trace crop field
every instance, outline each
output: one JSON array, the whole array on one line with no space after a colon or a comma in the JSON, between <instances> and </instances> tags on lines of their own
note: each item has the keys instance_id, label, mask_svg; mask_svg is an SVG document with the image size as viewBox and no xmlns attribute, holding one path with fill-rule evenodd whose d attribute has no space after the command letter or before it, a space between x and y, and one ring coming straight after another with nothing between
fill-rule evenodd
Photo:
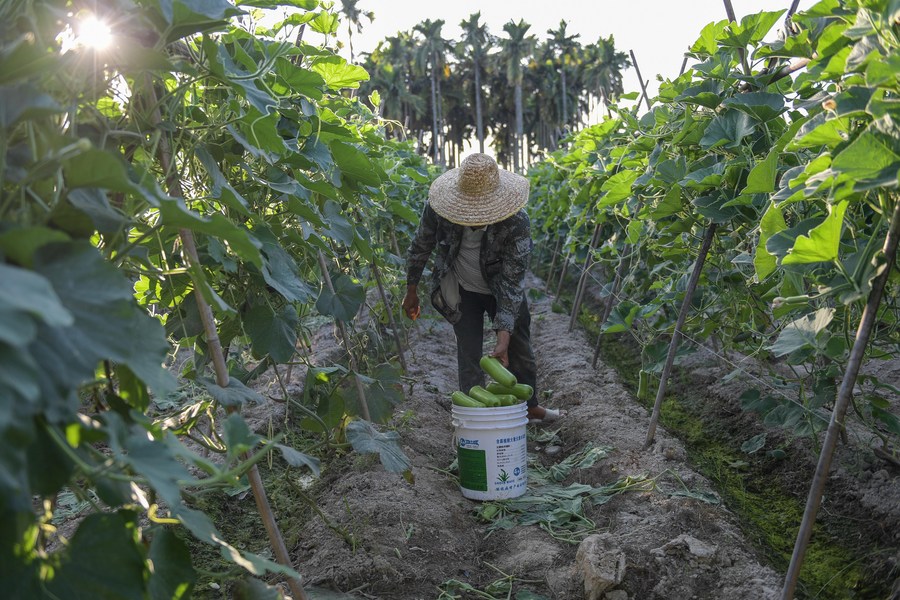
<instances>
[{"instance_id":1,"label":"crop field","mask_svg":"<svg viewBox=\"0 0 900 600\"><path fill-rule=\"evenodd\" d=\"M900 599L900 100L900 4L895 0L827 0L738 16L725 0L720 21L698 24L679 73L662 74L655 88L625 89L622 75L638 67L636 54L617 48L613 32L584 44L564 20L541 37L518 15L494 31L475 13L461 23L459 38L445 37L437 15L364 51L359 36L376 16L356 0L0 0L0 598L31 600L236 598L460 600ZM429 201L429 186L476 151L494 156L501 169L526 177L532 250L524 284L538 383L529 387L495 361L482 361L488 387L460 391L455 328L429 303L428 276L420 284L421 310L408 311L408 254ZM469 499L473 453L462 447L460 408L521 406L532 395L562 417L524 424L502 441L523 444L519 495ZM491 323L485 322L484 356L495 350ZM513 473L500 468L499 481L512 490Z\"/></svg>"}]
</instances>

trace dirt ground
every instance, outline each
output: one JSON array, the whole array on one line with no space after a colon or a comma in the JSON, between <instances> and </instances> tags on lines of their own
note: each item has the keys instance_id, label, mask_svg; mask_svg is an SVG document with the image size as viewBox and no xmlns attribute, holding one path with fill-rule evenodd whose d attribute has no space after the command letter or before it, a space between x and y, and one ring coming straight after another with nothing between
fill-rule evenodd
<instances>
[{"instance_id":1,"label":"dirt ground","mask_svg":"<svg viewBox=\"0 0 900 600\"><path fill-rule=\"evenodd\" d=\"M392 423L413 466L414 484L384 470L376 460L351 454L329 468L311 490L328 521L316 517L305 522L292 555L308 586L342 592L351 597L413 599L495 597L464 594L465 584L480 590L512 589L499 597L573 599L585 598L582 570L575 566L579 539L597 533L602 560L615 562L613 585L596 597L613 600L714 598L725 600L776 598L783 576L764 564L708 481L688 465L683 445L660 428L653 448L643 451L649 416L609 365L591 369L592 346L581 331L568 332L568 315L553 313L549 297L532 301L533 341L538 363L538 387L546 406L568 410L568 415L552 426L528 426L528 451L534 465L553 466L589 446L612 448L591 466L573 471L559 485L609 486L621 481L640 483L600 504L583 503L584 526L574 537L534 524L495 530L476 515L481 503L463 498L450 468L455 458L448 396L457 389L455 350L452 327L427 312L410 332L410 391Z\"/></svg>"}]
</instances>

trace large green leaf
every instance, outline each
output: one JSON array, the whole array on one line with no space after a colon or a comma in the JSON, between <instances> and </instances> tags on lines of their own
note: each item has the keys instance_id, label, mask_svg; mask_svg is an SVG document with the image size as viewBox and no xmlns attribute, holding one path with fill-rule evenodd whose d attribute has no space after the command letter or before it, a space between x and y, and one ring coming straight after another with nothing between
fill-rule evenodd
<instances>
[{"instance_id":1,"label":"large green leaf","mask_svg":"<svg viewBox=\"0 0 900 600\"><path fill-rule=\"evenodd\" d=\"M632 186L640 174L637 170L622 170L605 181L600 189L605 193L600 198L597 204L597 208L601 208L618 203L626 199L632 195Z\"/></svg>"},{"instance_id":2,"label":"large green leaf","mask_svg":"<svg viewBox=\"0 0 900 600\"><path fill-rule=\"evenodd\" d=\"M171 42L198 32L213 30L224 29L230 17L244 15L243 11L236 9L228 0L160 0L158 4L164 18L168 25L167 34L167 41Z\"/></svg>"},{"instance_id":3,"label":"large green leaf","mask_svg":"<svg viewBox=\"0 0 900 600\"><path fill-rule=\"evenodd\" d=\"M63 112L63 108L50 96L29 85L21 85L17 86L0 86L0 127L9 128L21 119L28 120Z\"/></svg>"},{"instance_id":4,"label":"large green leaf","mask_svg":"<svg viewBox=\"0 0 900 600\"><path fill-rule=\"evenodd\" d=\"M175 388L174 378L162 366L169 349L161 324L141 311L134 302L131 284L114 266L104 260L93 246L85 242L46 245L35 255L35 271L50 282L64 306L75 320L71 326L42 327L38 337L31 347L31 353L39 363L56 366L40 380L44 401L50 406L63 407L57 402L74 400L76 386L94 377L94 369L100 361L106 359L125 364L161 397ZM61 414L56 412L57 419L68 413L70 407Z\"/></svg>"},{"instance_id":5,"label":"large green leaf","mask_svg":"<svg viewBox=\"0 0 900 600\"><path fill-rule=\"evenodd\" d=\"M361 151L352 145L335 140L330 146L331 153L336 165L340 168L342 181L353 183L355 188L360 184L376 187L380 186L385 173Z\"/></svg>"},{"instance_id":6,"label":"large green leaf","mask_svg":"<svg viewBox=\"0 0 900 600\"><path fill-rule=\"evenodd\" d=\"M336 56L329 56L317 60L312 66L312 70L320 75L323 79L328 87L334 90L339 90L345 88L358 88L360 83L369 79L368 73L360 66L347 63L343 58Z\"/></svg>"},{"instance_id":7,"label":"large green leaf","mask_svg":"<svg viewBox=\"0 0 900 600\"><path fill-rule=\"evenodd\" d=\"M785 11L777 11L752 13L742 18L740 24L730 24L725 30L719 39L722 45L737 48L744 48L749 45L760 43Z\"/></svg>"},{"instance_id":8,"label":"large green leaf","mask_svg":"<svg viewBox=\"0 0 900 600\"><path fill-rule=\"evenodd\" d=\"M115 513L90 515L81 522L64 553L60 566L46 584L48 590L54 597L75 600L144 600L146 588L144 559L139 549L137 526L134 515L126 511Z\"/></svg>"},{"instance_id":9,"label":"large green leaf","mask_svg":"<svg viewBox=\"0 0 900 600\"><path fill-rule=\"evenodd\" d=\"M701 147L708 150L720 146L727 148L737 148L743 139L755 131L756 126L748 113L733 109L730 109L723 114L716 117L708 126L700 142Z\"/></svg>"},{"instance_id":10,"label":"large green leaf","mask_svg":"<svg viewBox=\"0 0 900 600\"><path fill-rule=\"evenodd\" d=\"M805 123L797 133L795 139L788 145L787 149L792 150L825 146L832 148L845 142L851 129L851 122L849 117L829 118L828 113L820 113Z\"/></svg>"},{"instance_id":11,"label":"large green leaf","mask_svg":"<svg viewBox=\"0 0 900 600\"><path fill-rule=\"evenodd\" d=\"M296 65L285 58L279 57L275 63L275 72L290 87L290 93L301 94L315 100L320 100L323 96L323 89L325 86L325 82L322 76L315 72L300 66Z\"/></svg>"},{"instance_id":12,"label":"large green leaf","mask_svg":"<svg viewBox=\"0 0 900 600\"><path fill-rule=\"evenodd\" d=\"M186 600L191 597L196 578L196 574L192 566L191 554L186 545L173 533L169 529L158 527L153 535L149 552L149 559L152 566L149 582L149 594L151 600Z\"/></svg>"},{"instance_id":13,"label":"large green leaf","mask_svg":"<svg viewBox=\"0 0 900 600\"><path fill-rule=\"evenodd\" d=\"M4 284L0 286L0 323L4 316L9 317L21 312L35 316L49 326L64 327L74 324L74 317L64 306L49 280L37 273L10 265L0 264L0 280ZM23 345L31 340L23 340Z\"/></svg>"},{"instance_id":14,"label":"large green leaf","mask_svg":"<svg viewBox=\"0 0 900 600\"><path fill-rule=\"evenodd\" d=\"M213 380L205 377L201 377L196 380L202 384L216 401L223 406L228 407L239 407L246 403L253 403L260 404L266 401L258 392L247 387L239 380L235 377L230 377L228 387L223 388Z\"/></svg>"},{"instance_id":15,"label":"large green leaf","mask_svg":"<svg viewBox=\"0 0 900 600\"><path fill-rule=\"evenodd\" d=\"M338 320L348 322L353 320L358 310L365 300L365 288L347 275L340 274L332 277L334 289L333 293L324 284L316 303L316 308L321 314L331 316Z\"/></svg>"},{"instance_id":16,"label":"large green leaf","mask_svg":"<svg viewBox=\"0 0 900 600\"><path fill-rule=\"evenodd\" d=\"M822 223L811 230L808 235L802 235L798 236L791 251L783 258L782 264L803 264L819 262L829 262L835 260L838 255L844 215L846 211L848 203L844 201L830 207L828 216Z\"/></svg>"},{"instance_id":17,"label":"large green leaf","mask_svg":"<svg viewBox=\"0 0 900 600\"><path fill-rule=\"evenodd\" d=\"M256 305L244 314L242 320L244 328L251 340L254 358L258 359L268 355L277 363L287 363L294 354L297 340L297 330L299 326L299 319L295 308L289 304L282 306L276 313L268 304L263 302Z\"/></svg>"},{"instance_id":18,"label":"large green leaf","mask_svg":"<svg viewBox=\"0 0 900 600\"><path fill-rule=\"evenodd\" d=\"M770 193L775 191L778 160L780 152L773 148L764 160L758 162L751 170L748 176L746 187L742 190L742 194Z\"/></svg>"},{"instance_id":19,"label":"large green leaf","mask_svg":"<svg viewBox=\"0 0 900 600\"><path fill-rule=\"evenodd\" d=\"M274 445L280 450L283 458L293 468L308 467L317 478L320 474L321 465L319 459L296 450L296 449L280 444Z\"/></svg>"},{"instance_id":20,"label":"large green leaf","mask_svg":"<svg viewBox=\"0 0 900 600\"><path fill-rule=\"evenodd\" d=\"M858 136L855 140L834 157L831 167L833 171L840 173L857 182L884 179L884 185L896 185L898 170L900 170L900 152L898 152L898 139L900 139L900 127L891 116L886 114L868 125L864 132Z\"/></svg>"},{"instance_id":21,"label":"large green leaf","mask_svg":"<svg viewBox=\"0 0 900 600\"><path fill-rule=\"evenodd\" d=\"M208 184L213 198L220 199L225 204L239 213L247 216L251 215L247 202L243 197L227 180L221 171L218 164L204 145L198 145L193 148L194 154L204 167L208 175Z\"/></svg>"},{"instance_id":22,"label":"large green leaf","mask_svg":"<svg viewBox=\"0 0 900 600\"><path fill-rule=\"evenodd\" d=\"M763 215L760 222L760 234L753 260L758 282L762 281L776 270L777 266L777 258L766 250L766 244L769 238L780 231L788 228L781 211L774 202L770 202L769 207Z\"/></svg>"},{"instance_id":23,"label":"large green leaf","mask_svg":"<svg viewBox=\"0 0 900 600\"><path fill-rule=\"evenodd\" d=\"M363 420L353 420L346 427L347 438L355 451L362 453L378 453L384 468L391 472L398 473L410 473L411 463L402 450L399 443L399 435L396 431L380 432L370 423Z\"/></svg>"},{"instance_id":24,"label":"large green leaf","mask_svg":"<svg viewBox=\"0 0 900 600\"><path fill-rule=\"evenodd\" d=\"M786 325L774 343L770 348L776 356L784 356L798 350L811 348L815 349L823 347L819 336L827 327L834 317L834 308L822 308L815 312L806 315Z\"/></svg>"},{"instance_id":25,"label":"large green leaf","mask_svg":"<svg viewBox=\"0 0 900 600\"><path fill-rule=\"evenodd\" d=\"M283 296L288 301L305 303L312 297L312 291L306 283L300 278L296 262L293 257L284 250L272 232L267 229L259 228L254 233L255 237L262 243L261 253L263 257L262 274L267 284L271 286Z\"/></svg>"},{"instance_id":26,"label":"large green leaf","mask_svg":"<svg viewBox=\"0 0 900 600\"><path fill-rule=\"evenodd\" d=\"M720 81L713 79L704 79L700 84L686 88L680 95L675 98L676 101L700 105L709 108L714 109L722 102L723 92L723 86Z\"/></svg>"},{"instance_id":27,"label":"large green leaf","mask_svg":"<svg viewBox=\"0 0 900 600\"><path fill-rule=\"evenodd\" d=\"M746 113L761 122L766 122L780 115L784 108L784 95L765 92L749 92L740 94L724 100L723 105Z\"/></svg>"}]
</instances>

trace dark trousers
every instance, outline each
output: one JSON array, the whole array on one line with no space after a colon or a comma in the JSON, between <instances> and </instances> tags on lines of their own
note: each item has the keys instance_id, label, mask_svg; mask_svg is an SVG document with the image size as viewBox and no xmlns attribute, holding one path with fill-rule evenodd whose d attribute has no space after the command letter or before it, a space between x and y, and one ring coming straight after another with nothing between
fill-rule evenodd
<instances>
[{"instance_id":1,"label":"dark trousers","mask_svg":"<svg viewBox=\"0 0 900 600\"><path fill-rule=\"evenodd\" d=\"M479 364L480 358L485 354L490 354L483 349L485 324L484 319L485 312L491 320L496 314L496 300L492 295L466 291L460 287L461 301L459 309L462 314L461 320L454 325L457 342L459 389L466 393L475 385L485 386L485 375ZM537 406L536 363L530 340L530 327L531 319L526 299L523 298L511 337L508 351L509 369L516 377L518 382L530 385L536 391L527 403L529 407Z\"/></svg>"}]
</instances>

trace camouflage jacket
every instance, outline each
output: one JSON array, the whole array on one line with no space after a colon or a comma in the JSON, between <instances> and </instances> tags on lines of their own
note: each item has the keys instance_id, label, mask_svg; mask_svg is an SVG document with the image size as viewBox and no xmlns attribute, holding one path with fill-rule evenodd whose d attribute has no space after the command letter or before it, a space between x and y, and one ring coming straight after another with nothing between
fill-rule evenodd
<instances>
[{"instance_id":1,"label":"camouflage jacket","mask_svg":"<svg viewBox=\"0 0 900 600\"><path fill-rule=\"evenodd\" d=\"M517 314L524 295L524 277L528 268L533 245L530 235L530 220L523 209L501 222L488 225L482 240L480 263L482 274L497 302L497 311L493 321L493 329L513 331ZM420 282L424 269L433 250L437 247L432 276L432 285L437 289L444 275L448 273L453 262L459 254L464 226L455 224L440 216L426 203L414 240L410 246L407 259L407 284L412 285Z\"/></svg>"}]
</instances>

